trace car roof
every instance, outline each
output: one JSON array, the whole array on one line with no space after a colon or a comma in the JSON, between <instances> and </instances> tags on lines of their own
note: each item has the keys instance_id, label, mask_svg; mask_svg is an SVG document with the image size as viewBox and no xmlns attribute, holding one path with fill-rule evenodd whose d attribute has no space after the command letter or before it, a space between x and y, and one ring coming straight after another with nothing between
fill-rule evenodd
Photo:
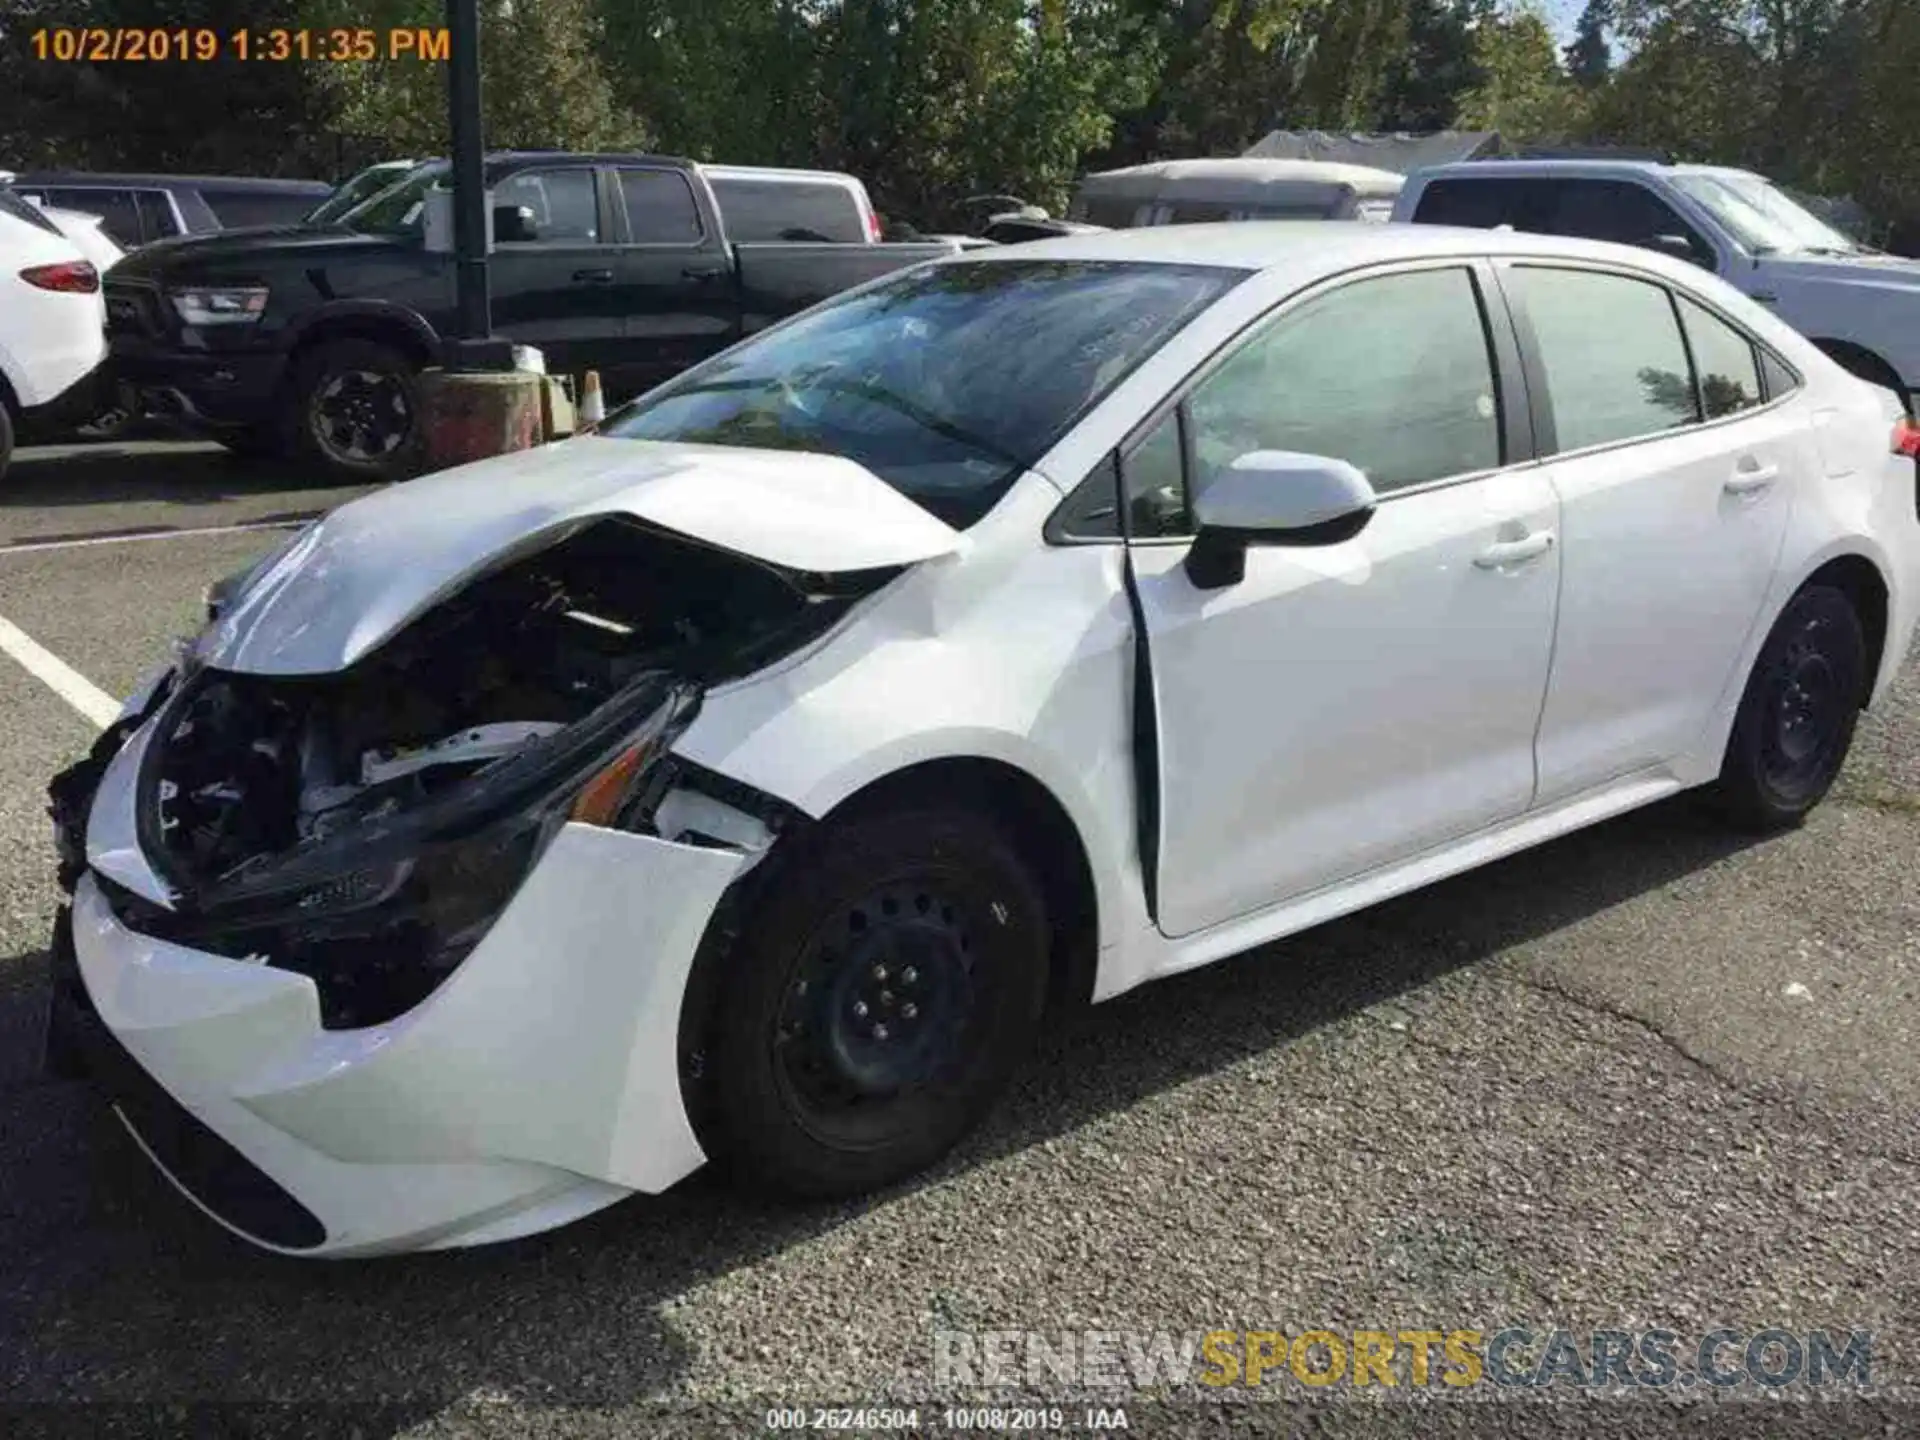
<instances>
[{"instance_id":1,"label":"car roof","mask_svg":"<svg viewBox=\"0 0 1920 1440\"><path fill-rule=\"evenodd\" d=\"M1409 183L1443 177L1495 177L1503 175L1531 177L1578 175L1601 178L1629 175L1691 175L1759 177L1734 167L1659 162L1651 160L1584 158L1572 159L1530 158L1490 158L1478 160L1460 161L1418 169L1409 176Z\"/></svg>"},{"instance_id":2,"label":"car roof","mask_svg":"<svg viewBox=\"0 0 1920 1440\"><path fill-rule=\"evenodd\" d=\"M711 178L758 179L780 182L826 182L838 185L851 185L859 182L849 173L818 169L703 164L699 168Z\"/></svg>"},{"instance_id":3,"label":"car roof","mask_svg":"<svg viewBox=\"0 0 1920 1440\"><path fill-rule=\"evenodd\" d=\"M1108 230L976 251L944 263L1007 263L1025 260L1073 260L1229 267L1251 272L1281 270L1297 272L1303 283L1324 275L1371 264L1428 257L1521 255L1628 262L1678 277L1701 275L1696 266L1643 249L1575 238L1451 226L1308 220L1223 222Z\"/></svg>"},{"instance_id":4,"label":"car roof","mask_svg":"<svg viewBox=\"0 0 1920 1440\"><path fill-rule=\"evenodd\" d=\"M1229 157L1158 161L1088 174L1083 180L1115 180L1135 177L1160 180L1223 180L1259 182L1292 182L1297 181L1358 184L1400 183L1402 176L1395 172L1348 163L1260 157Z\"/></svg>"},{"instance_id":5,"label":"car roof","mask_svg":"<svg viewBox=\"0 0 1920 1440\"><path fill-rule=\"evenodd\" d=\"M327 181L273 177L184 175L114 172L85 172L39 171L19 174L13 181L16 186L107 187L163 189L172 188L215 188L232 190L281 191L292 193L322 192L333 188Z\"/></svg>"}]
</instances>

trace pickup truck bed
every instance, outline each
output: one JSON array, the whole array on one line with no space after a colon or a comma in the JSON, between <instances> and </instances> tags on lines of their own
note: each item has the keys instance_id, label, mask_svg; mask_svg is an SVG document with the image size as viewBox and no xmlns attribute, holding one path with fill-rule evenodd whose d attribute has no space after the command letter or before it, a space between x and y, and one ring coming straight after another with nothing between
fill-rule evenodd
<instances>
[{"instance_id":1,"label":"pickup truck bed","mask_svg":"<svg viewBox=\"0 0 1920 1440\"><path fill-rule=\"evenodd\" d=\"M444 165L434 162L334 225L239 232L178 241L133 252L107 275L105 297L114 376L145 396L147 409L173 416L190 429L249 451L290 450L349 480L389 479L412 469L419 442L413 376L438 360L455 320L454 258L440 242ZM732 242L711 186L695 163L649 156L514 153L489 157L486 174L496 210L489 279L494 333L542 350L551 373L600 372L611 401L636 394L779 319L882 274L958 252L956 243ZM186 308L173 297L199 291Z\"/></svg>"}]
</instances>

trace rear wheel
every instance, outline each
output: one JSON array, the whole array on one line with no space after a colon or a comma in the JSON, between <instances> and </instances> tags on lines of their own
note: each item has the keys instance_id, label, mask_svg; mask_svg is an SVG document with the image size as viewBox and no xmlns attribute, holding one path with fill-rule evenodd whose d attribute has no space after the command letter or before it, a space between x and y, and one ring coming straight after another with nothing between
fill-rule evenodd
<instances>
[{"instance_id":1,"label":"rear wheel","mask_svg":"<svg viewBox=\"0 0 1920 1440\"><path fill-rule=\"evenodd\" d=\"M1014 849L990 820L961 810L917 810L827 824L767 880L720 980L712 1038L714 1109L727 1159L742 1178L788 1194L826 1197L861 1193L908 1175L940 1158L985 1113L1033 1042L1046 992L1048 927L1041 894Z\"/></svg>"},{"instance_id":2,"label":"rear wheel","mask_svg":"<svg viewBox=\"0 0 1920 1440\"><path fill-rule=\"evenodd\" d=\"M345 480L375 481L401 479L416 467L421 446L418 368L410 357L386 345L361 339L345 339L322 344L299 360L290 389L289 437L295 452L320 464L329 472Z\"/></svg>"},{"instance_id":3,"label":"rear wheel","mask_svg":"<svg viewBox=\"0 0 1920 1440\"><path fill-rule=\"evenodd\" d=\"M1747 684L1728 744L1717 789L1722 808L1742 827L1765 831L1796 826L1828 792L1846 758L1868 684L1866 645L1858 614L1844 592L1824 585L1803 589L1788 604L1765 641Z\"/></svg>"}]
</instances>

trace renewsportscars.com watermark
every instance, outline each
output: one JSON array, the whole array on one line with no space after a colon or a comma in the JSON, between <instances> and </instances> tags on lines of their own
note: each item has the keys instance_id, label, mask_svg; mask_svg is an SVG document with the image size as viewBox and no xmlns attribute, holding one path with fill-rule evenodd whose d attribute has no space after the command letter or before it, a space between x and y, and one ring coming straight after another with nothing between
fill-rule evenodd
<instances>
[{"instance_id":1,"label":"renewsportscars.com watermark","mask_svg":"<svg viewBox=\"0 0 1920 1440\"><path fill-rule=\"evenodd\" d=\"M1274 1386L1533 1389L1775 1391L1794 1386L1872 1388L1872 1331L1713 1328L1691 1338L1667 1329L1581 1331L1510 1326L1499 1329L1352 1329L1164 1331L935 1331L934 1382L942 1387L1116 1391L1187 1385L1220 1390Z\"/></svg>"}]
</instances>

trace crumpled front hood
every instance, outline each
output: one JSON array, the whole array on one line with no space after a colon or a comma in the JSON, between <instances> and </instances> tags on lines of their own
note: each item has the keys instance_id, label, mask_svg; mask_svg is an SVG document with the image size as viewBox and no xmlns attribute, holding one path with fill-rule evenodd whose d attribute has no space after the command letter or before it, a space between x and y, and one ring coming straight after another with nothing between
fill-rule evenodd
<instances>
[{"instance_id":1,"label":"crumpled front hood","mask_svg":"<svg viewBox=\"0 0 1920 1440\"><path fill-rule=\"evenodd\" d=\"M725 550L800 572L831 574L908 565L956 550L960 535L852 460L817 454L587 437L461 466L377 492L330 513L261 565L194 644L193 659L220 669L266 675L318 675L346 668L482 573L545 548L603 518L626 515Z\"/></svg>"}]
</instances>

